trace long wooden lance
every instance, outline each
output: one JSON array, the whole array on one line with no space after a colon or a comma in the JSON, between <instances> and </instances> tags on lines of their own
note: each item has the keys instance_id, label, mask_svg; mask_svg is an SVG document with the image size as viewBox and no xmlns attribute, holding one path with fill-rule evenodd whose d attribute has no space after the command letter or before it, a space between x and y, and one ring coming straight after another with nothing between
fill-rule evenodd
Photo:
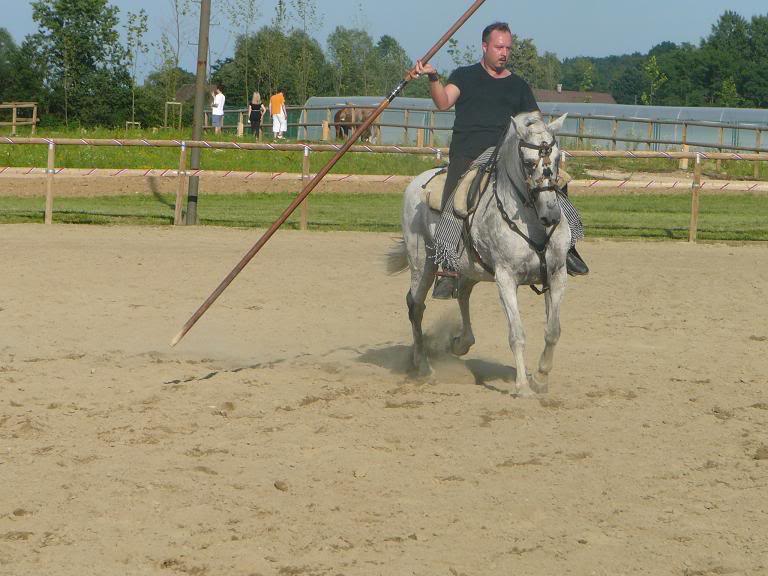
<instances>
[{"instance_id":1,"label":"long wooden lance","mask_svg":"<svg viewBox=\"0 0 768 576\"><path fill-rule=\"evenodd\" d=\"M373 123L389 105L403 90L411 80L418 76L415 67L408 71L403 79L391 93L361 125L354 132L332 158L309 182L278 218L245 255L189 319L171 342L171 346L175 346L187 333L250 261L261 249L319 183L365 131L369 129ZM486 0L476 0L472 5L438 41L420 60L423 64L428 62L439 50L463 25L479 8Z\"/></svg>"}]
</instances>

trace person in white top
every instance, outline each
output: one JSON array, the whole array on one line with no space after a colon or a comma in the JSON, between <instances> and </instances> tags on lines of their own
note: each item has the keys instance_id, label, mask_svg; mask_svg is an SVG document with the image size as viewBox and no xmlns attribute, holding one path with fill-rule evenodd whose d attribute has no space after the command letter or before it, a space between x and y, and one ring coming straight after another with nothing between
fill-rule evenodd
<instances>
[{"instance_id":1,"label":"person in white top","mask_svg":"<svg viewBox=\"0 0 768 576\"><path fill-rule=\"evenodd\" d=\"M216 134L220 134L223 124L224 112L225 96L222 91L223 87L220 85L216 85L212 94L213 98L212 113L212 122Z\"/></svg>"}]
</instances>

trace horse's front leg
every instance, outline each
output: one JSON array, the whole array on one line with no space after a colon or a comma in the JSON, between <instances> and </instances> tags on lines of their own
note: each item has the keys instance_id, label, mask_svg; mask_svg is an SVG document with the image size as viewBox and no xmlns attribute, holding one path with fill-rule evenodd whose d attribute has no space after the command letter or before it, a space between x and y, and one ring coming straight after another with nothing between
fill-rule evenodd
<instances>
[{"instance_id":1,"label":"horse's front leg","mask_svg":"<svg viewBox=\"0 0 768 576\"><path fill-rule=\"evenodd\" d=\"M471 325L469 302L472 290L477 283L473 280L466 278L460 278L459 285L458 302L462 320L462 330L460 334L454 337L451 343L451 347L452 353L458 356L466 355L475 341Z\"/></svg>"},{"instance_id":2,"label":"horse's front leg","mask_svg":"<svg viewBox=\"0 0 768 576\"><path fill-rule=\"evenodd\" d=\"M516 373L516 395L525 396L533 394L528 381L524 357L525 341L525 336L522 322L519 311L517 296L517 284L511 276L503 271L497 270L496 275L496 282L499 290L500 298L508 319L509 329L509 343L515 357Z\"/></svg>"},{"instance_id":3,"label":"horse's front leg","mask_svg":"<svg viewBox=\"0 0 768 576\"><path fill-rule=\"evenodd\" d=\"M550 290L545 294L546 311L545 347L539 360L538 370L533 379L536 386L536 392L548 392L548 377L553 365L555 348L559 340L561 332L559 316L560 316L560 309L565 290L567 274L564 266L550 278Z\"/></svg>"}]
</instances>

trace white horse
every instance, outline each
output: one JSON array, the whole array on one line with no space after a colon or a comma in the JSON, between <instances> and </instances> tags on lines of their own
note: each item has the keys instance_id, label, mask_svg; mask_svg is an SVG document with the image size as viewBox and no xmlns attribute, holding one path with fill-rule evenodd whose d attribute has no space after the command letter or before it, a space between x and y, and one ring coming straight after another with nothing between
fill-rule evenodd
<instances>
[{"instance_id":1,"label":"white horse","mask_svg":"<svg viewBox=\"0 0 768 576\"><path fill-rule=\"evenodd\" d=\"M466 354L475 342L470 321L469 302L472 289L479 281L496 281L509 324L509 343L516 359L516 394L525 395L533 392L528 380L524 357L525 336L518 307L517 290L519 286L543 284L546 303L546 322L545 345L534 379L536 391L546 391L549 374L553 366L554 351L560 335L559 315L566 284L566 255L570 246L571 234L569 226L561 223L561 212L556 192L560 153L554 134L562 128L566 115L547 125L537 111L513 117L498 150L494 182L489 185L468 223L472 246L464 249L460 256L458 301L462 319L462 331L452 339L452 352L460 356ZM389 253L388 270L392 274L410 267L411 285L406 297L414 341L412 359L414 367L423 375L432 372L425 351L421 324L425 308L425 299L435 279L437 267L434 261L433 238L441 215L425 204L423 186L437 173L435 168L417 176L408 186L405 192L402 220L403 240Z\"/></svg>"}]
</instances>

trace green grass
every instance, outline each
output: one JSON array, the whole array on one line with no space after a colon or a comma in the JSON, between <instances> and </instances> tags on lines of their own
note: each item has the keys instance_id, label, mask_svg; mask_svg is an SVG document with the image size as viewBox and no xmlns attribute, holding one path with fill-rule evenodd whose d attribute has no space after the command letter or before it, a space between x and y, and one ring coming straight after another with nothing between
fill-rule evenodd
<instances>
[{"instance_id":1,"label":"green grass","mask_svg":"<svg viewBox=\"0 0 768 576\"><path fill-rule=\"evenodd\" d=\"M56 166L67 168L107 168L172 169L179 165L179 151L175 148L61 146L56 149ZM202 150L200 167L206 170L257 171L268 172L301 172L302 152L244 151L229 150L223 151ZM344 156L334 168L335 173L415 175L435 165L435 157L411 155L352 153ZM576 178L586 177L586 171L611 169L632 172L636 171L663 173L677 170L678 162L664 159L626 159L574 158L567 163L567 170ZM146 131L97 128L87 130L65 129L40 131L37 136L70 138L184 140L191 140L191 130L162 129L155 133ZM0 166L46 166L47 150L45 145L12 145L0 144ZM718 173L714 161L705 161L703 167L705 175L714 178L754 179L754 166L752 162L723 161ZM332 157L333 153L312 153L310 158L311 170L317 172ZM232 132L217 136L209 132L203 136L207 140L255 142L249 138L238 139ZM759 179L768 180L768 162L761 162ZM30 136L28 128L19 131L18 137Z\"/></svg>"},{"instance_id":2,"label":"green grass","mask_svg":"<svg viewBox=\"0 0 768 576\"><path fill-rule=\"evenodd\" d=\"M104 168L173 169L179 166L179 148L162 148L87 146L57 146L55 165L59 168ZM203 150L201 152L201 168L205 170L257 171L264 172L302 172L302 152L221 150ZM344 156L334 168L333 173L358 174L415 175L435 166L435 158L431 156L392 154L351 153ZM104 139L117 138L122 139L191 140L191 133L163 129L157 133L134 131L95 129L86 132L70 130L46 131L45 137ZM44 167L47 163L47 147L43 145L18 145L0 144L0 166L21 167ZM313 152L310 156L310 167L313 172L319 171L334 155L330 152ZM204 138L210 141L256 142L250 138L237 139L235 135L226 133L219 136L207 133ZM30 135L20 133L19 137Z\"/></svg>"},{"instance_id":3,"label":"green grass","mask_svg":"<svg viewBox=\"0 0 768 576\"><path fill-rule=\"evenodd\" d=\"M648 195L574 197L573 202L580 209L588 236L617 237L673 238L678 239L687 238L690 221L691 200L689 195ZM705 240L768 240L768 197L748 194L701 195L698 229L698 238Z\"/></svg>"},{"instance_id":4,"label":"green grass","mask_svg":"<svg viewBox=\"0 0 768 576\"><path fill-rule=\"evenodd\" d=\"M603 171L608 170L616 170L626 172L671 173L678 170L678 160L653 159L611 158L573 158L568 160L566 167L567 171L575 178L588 178L587 170ZM755 180L754 163L745 161L723 161L719 173L716 168L716 162L707 160L702 165L702 170L705 177L715 179ZM759 162L759 180L768 180L768 162ZM688 165L693 166L692 161Z\"/></svg>"},{"instance_id":5,"label":"green grass","mask_svg":"<svg viewBox=\"0 0 768 576\"><path fill-rule=\"evenodd\" d=\"M589 237L665 238L687 239L690 216L690 198L685 195L645 195L577 197L572 199L581 212ZM310 196L309 225L311 230L400 231L401 196L396 194L328 194ZM56 199L54 207L54 221L61 223L115 224L146 224L163 225L172 223L174 198L170 195L146 196L130 196ZM733 241L768 240L768 197L748 194L703 195L700 200L699 238L705 240L728 240ZM293 198L293 193L222 195L201 196L198 206L198 214L202 224L243 227L266 227L274 221ZM44 201L40 198L0 197L0 223L42 222ZM285 225L289 228L298 228L298 209Z\"/></svg>"}]
</instances>

